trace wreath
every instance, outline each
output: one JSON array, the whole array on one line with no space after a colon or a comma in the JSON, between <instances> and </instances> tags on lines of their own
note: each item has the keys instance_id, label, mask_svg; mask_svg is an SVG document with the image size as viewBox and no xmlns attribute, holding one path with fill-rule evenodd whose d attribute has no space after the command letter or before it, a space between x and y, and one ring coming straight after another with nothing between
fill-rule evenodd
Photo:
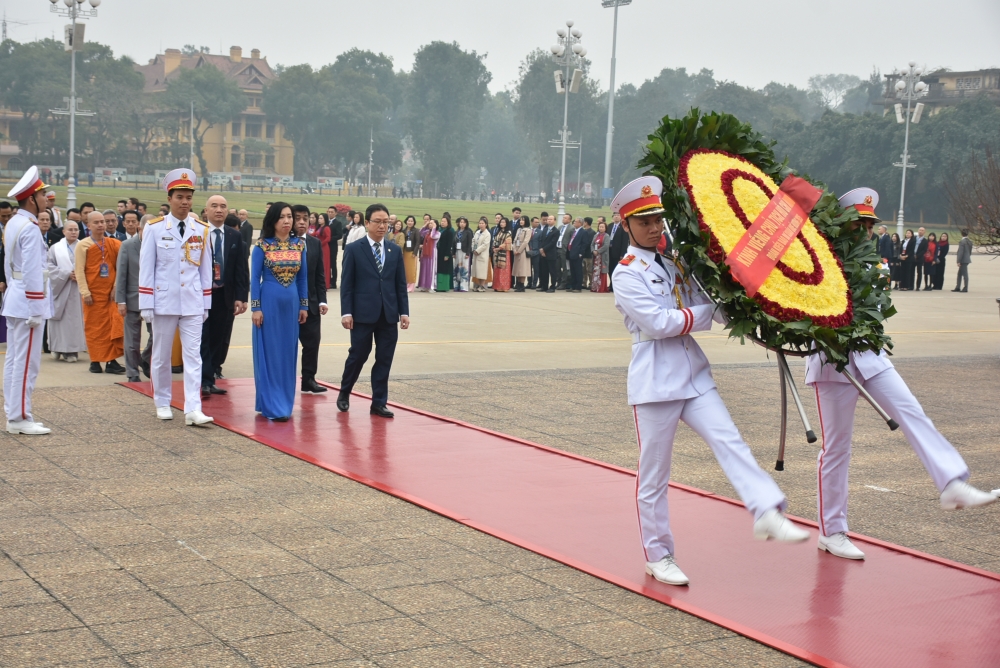
<instances>
[{"instance_id":1,"label":"wreath","mask_svg":"<svg viewBox=\"0 0 1000 668\"><path fill-rule=\"evenodd\" d=\"M693 109L681 119L665 117L649 140L638 166L664 183L662 201L677 253L694 276L727 315L729 335L744 342L748 337L768 348L801 355L821 351L840 371L847 365L849 352L879 351L893 346L884 329L884 320L897 312L890 302L888 277L883 273L876 245L869 240L855 208L841 208L835 195L821 183L799 175L823 191L795 239L753 297L732 277L726 258L793 170L776 158L769 143L749 125L728 114L708 113Z\"/></svg>"}]
</instances>

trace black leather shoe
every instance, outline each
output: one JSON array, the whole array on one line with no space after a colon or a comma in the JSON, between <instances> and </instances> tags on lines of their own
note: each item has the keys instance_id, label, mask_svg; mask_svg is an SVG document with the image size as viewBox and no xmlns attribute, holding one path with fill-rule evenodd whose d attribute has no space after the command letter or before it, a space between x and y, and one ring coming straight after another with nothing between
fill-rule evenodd
<instances>
[{"instance_id":1,"label":"black leather shoe","mask_svg":"<svg viewBox=\"0 0 1000 668\"><path fill-rule=\"evenodd\" d=\"M204 382L201 387L201 396L204 400L204 398L210 398L211 394L211 386Z\"/></svg>"},{"instance_id":2,"label":"black leather shoe","mask_svg":"<svg viewBox=\"0 0 1000 668\"><path fill-rule=\"evenodd\" d=\"M338 396L336 404L338 409L342 412L347 412L349 409L349 400L350 394L341 392Z\"/></svg>"},{"instance_id":3,"label":"black leather shoe","mask_svg":"<svg viewBox=\"0 0 1000 668\"><path fill-rule=\"evenodd\" d=\"M556 291L556 289L552 288L549 289L544 292L549 293L555 293Z\"/></svg>"},{"instance_id":4,"label":"black leather shoe","mask_svg":"<svg viewBox=\"0 0 1000 668\"><path fill-rule=\"evenodd\" d=\"M225 378L222 373L220 368L220 370L216 371L214 375L215 379L225 379Z\"/></svg>"},{"instance_id":5,"label":"black leather shoe","mask_svg":"<svg viewBox=\"0 0 1000 668\"><path fill-rule=\"evenodd\" d=\"M172 366L171 369L171 373L176 374L182 374L184 370L183 365L180 365L176 366Z\"/></svg>"},{"instance_id":6,"label":"black leather shoe","mask_svg":"<svg viewBox=\"0 0 1000 668\"><path fill-rule=\"evenodd\" d=\"M218 388L214 383L209 386L209 393L216 395L226 395L228 392L228 390L222 388Z\"/></svg>"},{"instance_id":7,"label":"black leather shoe","mask_svg":"<svg viewBox=\"0 0 1000 668\"><path fill-rule=\"evenodd\" d=\"M385 405L377 406L373 405L370 409L370 414L385 418L393 418L394 416L393 412L389 411Z\"/></svg>"},{"instance_id":8,"label":"black leather shoe","mask_svg":"<svg viewBox=\"0 0 1000 668\"><path fill-rule=\"evenodd\" d=\"M150 364L144 361L140 361L140 368L143 374L148 378L150 378Z\"/></svg>"},{"instance_id":9,"label":"black leather shoe","mask_svg":"<svg viewBox=\"0 0 1000 668\"><path fill-rule=\"evenodd\" d=\"M307 393L318 394L327 392L327 388L320 385L313 378L303 378L301 384L301 393Z\"/></svg>"},{"instance_id":10,"label":"black leather shoe","mask_svg":"<svg viewBox=\"0 0 1000 668\"><path fill-rule=\"evenodd\" d=\"M99 362L93 362L90 364L89 371L92 373L103 373L104 371Z\"/></svg>"},{"instance_id":11,"label":"black leather shoe","mask_svg":"<svg viewBox=\"0 0 1000 668\"><path fill-rule=\"evenodd\" d=\"M289 421L289 417L288 416L285 416L281 417L273 418L274 423L275 422L285 422Z\"/></svg>"},{"instance_id":12,"label":"black leather shoe","mask_svg":"<svg viewBox=\"0 0 1000 668\"><path fill-rule=\"evenodd\" d=\"M105 368L105 372L110 374L119 375L123 375L126 373L126 369L115 360L113 360L106 363Z\"/></svg>"}]
</instances>

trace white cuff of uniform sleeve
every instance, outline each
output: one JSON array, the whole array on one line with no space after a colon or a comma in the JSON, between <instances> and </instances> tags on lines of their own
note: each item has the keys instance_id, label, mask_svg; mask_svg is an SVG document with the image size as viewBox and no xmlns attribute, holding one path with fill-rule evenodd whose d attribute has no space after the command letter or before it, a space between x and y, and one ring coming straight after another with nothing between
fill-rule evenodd
<instances>
[{"instance_id":1,"label":"white cuff of uniform sleeve","mask_svg":"<svg viewBox=\"0 0 1000 668\"><path fill-rule=\"evenodd\" d=\"M323 302L318 305L320 306L328 306L328 304L324 302Z\"/></svg>"},{"instance_id":2,"label":"white cuff of uniform sleeve","mask_svg":"<svg viewBox=\"0 0 1000 668\"><path fill-rule=\"evenodd\" d=\"M352 317L352 314L348 313L349 314L342 314L342 319L348 317Z\"/></svg>"}]
</instances>

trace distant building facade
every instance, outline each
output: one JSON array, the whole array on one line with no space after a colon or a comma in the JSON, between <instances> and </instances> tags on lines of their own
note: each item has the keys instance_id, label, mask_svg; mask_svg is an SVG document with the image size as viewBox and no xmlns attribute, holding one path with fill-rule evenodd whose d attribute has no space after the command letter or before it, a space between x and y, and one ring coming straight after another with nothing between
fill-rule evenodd
<instances>
[{"instance_id":1,"label":"distant building facade","mask_svg":"<svg viewBox=\"0 0 1000 668\"><path fill-rule=\"evenodd\" d=\"M929 85L928 94L918 100L926 106L925 114L932 115L939 113L943 109L980 96L988 99L1000 106L1000 69L987 69L986 70L955 72L942 70L925 74L920 79ZM888 113L898 101L895 94L895 86L900 77L897 73L885 74L886 85L883 94L884 113Z\"/></svg>"},{"instance_id":2,"label":"distant building facade","mask_svg":"<svg viewBox=\"0 0 1000 668\"><path fill-rule=\"evenodd\" d=\"M232 46L229 56L203 53L184 55L177 49L168 49L151 60L148 64L134 66L145 78L145 92L150 93L165 93L169 81L182 69L192 69L200 67L215 67L237 83L247 97L247 108L229 123L213 125L204 136L203 151L209 173L240 173L246 175L292 175L294 171L294 147L292 142L284 136L284 127L279 123L268 119L261 109L264 86L278 78L258 49L252 49L249 58L243 56L241 46ZM186 117L177 119L176 138L160 131L150 147L152 153L189 141L189 123Z\"/></svg>"}]
</instances>

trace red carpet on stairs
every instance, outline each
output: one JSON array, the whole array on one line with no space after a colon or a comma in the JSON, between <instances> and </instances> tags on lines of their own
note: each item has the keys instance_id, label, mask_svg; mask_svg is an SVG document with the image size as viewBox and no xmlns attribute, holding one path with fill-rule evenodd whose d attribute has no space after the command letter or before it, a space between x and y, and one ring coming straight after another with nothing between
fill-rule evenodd
<instances>
[{"instance_id":1,"label":"red carpet on stairs","mask_svg":"<svg viewBox=\"0 0 1000 668\"><path fill-rule=\"evenodd\" d=\"M862 562L843 560L816 550L814 522L800 521L813 532L813 540L793 546L753 541L750 515L737 502L677 484L671 488L671 512L680 563L692 582L688 588L660 584L645 574L636 516L634 472L395 404L393 421L368 415L369 398L354 394L351 413L338 413L335 394L301 395L291 421L277 424L255 414L253 379L219 381L230 393L206 400L205 409L218 425L303 460L410 502L820 666L1000 667L1000 576L858 535L868 559ZM131 383L125 386L150 395L150 383ZM174 385L174 398L183 396L180 382Z\"/></svg>"}]
</instances>

